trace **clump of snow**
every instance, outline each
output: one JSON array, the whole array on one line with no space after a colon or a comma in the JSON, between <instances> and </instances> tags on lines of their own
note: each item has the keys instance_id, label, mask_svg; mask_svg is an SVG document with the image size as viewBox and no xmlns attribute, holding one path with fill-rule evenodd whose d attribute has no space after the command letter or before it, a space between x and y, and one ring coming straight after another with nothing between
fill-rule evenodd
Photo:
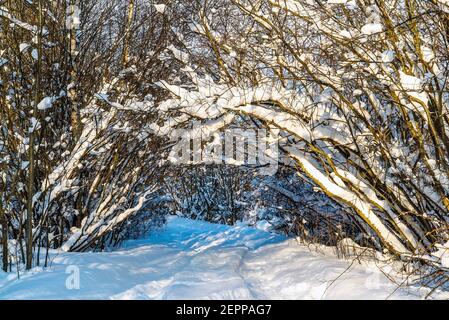
<instances>
[{"instance_id":1,"label":"clump of snow","mask_svg":"<svg viewBox=\"0 0 449 320\"><path fill-rule=\"evenodd\" d=\"M433 50L430 48L426 46L424 46L421 48L422 52L424 61L429 63L430 62L435 58L435 54Z\"/></svg>"},{"instance_id":2,"label":"clump of snow","mask_svg":"<svg viewBox=\"0 0 449 320\"><path fill-rule=\"evenodd\" d=\"M45 110L51 108L53 103L53 98L51 97L45 97L45 98L41 100L41 101L37 106L38 109L41 110Z\"/></svg>"},{"instance_id":3,"label":"clump of snow","mask_svg":"<svg viewBox=\"0 0 449 320\"><path fill-rule=\"evenodd\" d=\"M268 231L273 227L272 224L265 220L261 220L257 222L256 227L257 228L261 230Z\"/></svg>"},{"instance_id":4,"label":"clump of snow","mask_svg":"<svg viewBox=\"0 0 449 320\"><path fill-rule=\"evenodd\" d=\"M394 51L390 50L385 50L381 55L381 62L386 63L390 63L394 60L395 56L395 55Z\"/></svg>"},{"instance_id":5,"label":"clump of snow","mask_svg":"<svg viewBox=\"0 0 449 320\"><path fill-rule=\"evenodd\" d=\"M38 60L39 56L38 51L35 49L33 49L31 53L31 54L33 58L33 59Z\"/></svg>"},{"instance_id":6,"label":"clump of snow","mask_svg":"<svg viewBox=\"0 0 449 320\"><path fill-rule=\"evenodd\" d=\"M21 53L22 52L26 50L28 48L29 48L30 45L27 43L22 43L19 45L19 49Z\"/></svg>"},{"instance_id":7,"label":"clump of snow","mask_svg":"<svg viewBox=\"0 0 449 320\"><path fill-rule=\"evenodd\" d=\"M381 32L383 31L383 27L381 24L377 23L367 23L369 24L365 24L361 29L361 32L366 35L370 35Z\"/></svg>"},{"instance_id":8,"label":"clump of snow","mask_svg":"<svg viewBox=\"0 0 449 320\"><path fill-rule=\"evenodd\" d=\"M402 85L405 90L416 91L418 91L422 89L422 80L416 77L412 76L406 74L401 71L399 71L401 82Z\"/></svg>"},{"instance_id":9,"label":"clump of snow","mask_svg":"<svg viewBox=\"0 0 449 320\"><path fill-rule=\"evenodd\" d=\"M164 13L166 9L166 5L164 4L155 4L154 6L156 10L157 11L162 14Z\"/></svg>"},{"instance_id":10,"label":"clump of snow","mask_svg":"<svg viewBox=\"0 0 449 320\"><path fill-rule=\"evenodd\" d=\"M29 128L29 133L35 132L36 131L40 129L41 128L41 124L40 121L39 121L34 117L33 116L30 120L31 124Z\"/></svg>"}]
</instances>

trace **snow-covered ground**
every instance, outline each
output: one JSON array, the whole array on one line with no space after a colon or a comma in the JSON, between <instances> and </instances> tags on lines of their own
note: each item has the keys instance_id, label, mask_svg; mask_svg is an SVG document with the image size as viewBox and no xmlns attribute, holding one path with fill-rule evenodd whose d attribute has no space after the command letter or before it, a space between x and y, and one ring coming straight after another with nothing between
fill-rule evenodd
<instances>
[{"instance_id":1,"label":"snow-covered ground","mask_svg":"<svg viewBox=\"0 0 449 320\"><path fill-rule=\"evenodd\" d=\"M420 299L428 292L424 289L400 288L373 265L353 263L349 260L339 260L329 252L324 255L299 244L295 239L287 239L281 236L243 225L231 227L175 217L170 219L166 227L144 239L128 241L119 250L99 253L51 253L51 267L43 270L37 268L28 273L22 273L19 280L15 274L0 273L0 299L232 299ZM72 284L79 269L79 289L68 289L65 282Z\"/></svg>"}]
</instances>

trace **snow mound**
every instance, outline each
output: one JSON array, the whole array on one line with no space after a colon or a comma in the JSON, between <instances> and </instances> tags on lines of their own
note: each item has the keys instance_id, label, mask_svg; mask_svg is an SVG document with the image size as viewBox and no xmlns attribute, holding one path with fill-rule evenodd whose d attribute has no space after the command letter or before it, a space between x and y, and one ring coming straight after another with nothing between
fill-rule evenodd
<instances>
[{"instance_id":1,"label":"snow mound","mask_svg":"<svg viewBox=\"0 0 449 320\"><path fill-rule=\"evenodd\" d=\"M128 241L119 249L111 252L83 253L51 252L51 267L46 269L36 269L21 275L20 280L13 274L0 273L0 299L7 299L353 299L420 298L425 294L412 288L399 288L375 267L338 259L332 255L324 255L310 250L295 240L241 224L233 227L173 217L164 229L154 233L144 239ZM79 270L79 289L67 285L73 270Z\"/></svg>"}]
</instances>

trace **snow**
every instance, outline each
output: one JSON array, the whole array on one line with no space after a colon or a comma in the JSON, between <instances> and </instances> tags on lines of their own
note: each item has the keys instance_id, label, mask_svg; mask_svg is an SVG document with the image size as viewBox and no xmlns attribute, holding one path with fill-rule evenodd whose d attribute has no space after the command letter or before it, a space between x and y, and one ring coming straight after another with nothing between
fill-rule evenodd
<instances>
[{"instance_id":1,"label":"snow","mask_svg":"<svg viewBox=\"0 0 449 320\"><path fill-rule=\"evenodd\" d=\"M147 197L156 191L156 188L150 188L138 197L138 202L135 207L128 209L121 213L116 217L112 220L107 223L102 219L88 227L87 232L92 233L99 228L99 235L101 235L112 229L115 226L119 224L123 221L142 208L142 206L146 203ZM82 238L82 231L76 230L65 244L60 248L65 251L70 250L73 245ZM108 201L104 201L98 210L101 212L102 210L101 206L109 202L109 198ZM83 222L83 226L85 225Z\"/></svg>"},{"instance_id":2,"label":"snow","mask_svg":"<svg viewBox=\"0 0 449 320\"><path fill-rule=\"evenodd\" d=\"M30 45L27 43L22 43L19 45L19 49L21 53L22 52L26 50L28 48L29 48Z\"/></svg>"},{"instance_id":3,"label":"snow","mask_svg":"<svg viewBox=\"0 0 449 320\"><path fill-rule=\"evenodd\" d=\"M361 29L361 30L363 34L370 35L381 32L383 31L383 27L381 24L377 23L367 23L369 24L365 24Z\"/></svg>"},{"instance_id":4,"label":"snow","mask_svg":"<svg viewBox=\"0 0 449 320\"><path fill-rule=\"evenodd\" d=\"M424 61L428 63L432 61L435 57L435 53L434 53L433 49L430 48L426 46L424 46L421 48L422 52Z\"/></svg>"},{"instance_id":5,"label":"snow","mask_svg":"<svg viewBox=\"0 0 449 320\"><path fill-rule=\"evenodd\" d=\"M154 6L157 11L162 14L164 13L166 9L166 5L164 4L155 4Z\"/></svg>"},{"instance_id":6,"label":"snow","mask_svg":"<svg viewBox=\"0 0 449 320\"><path fill-rule=\"evenodd\" d=\"M428 291L418 290L413 287L401 288L386 278L382 271L391 274L391 268L381 270L367 262L361 263L337 259L328 247L322 247L320 252L314 251L292 239L241 224L233 227L175 217L170 217L166 227L153 233L144 239L127 241L118 250L98 253L71 253L54 251L50 253L51 268L36 268L27 273L22 273L18 281L15 273L7 274L0 271L0 299L369 299L421 299ZM79 288L66 287L69 277L77 273L79 269Z\"/></svg>"},{"instance_id":7,"label":"snow","mask_svg":"<svg viewBox=\"0 0 449 320\"><path fill-rule=\"evenodd\" d=\"M38 60L39 56L39 54L37 50L35 49L33 49L31 53L31 54L33 58L33 59Z\"/></svg>"},{"instance_id":8,"label":"snow","mask_svg":"<svg viewBox=\"0 0 449 320\"><path fill-rule=\"evenodd\" d=\"M399 71L401 82L403 88L408 91L420 91L422 88L422 80L416 77L412 76L406 74L401 71Z\"/></svg>"},{"instance_id":9,"label":"snow","mask_svg":"<svg viewBox=\"0 0 449 320\"><path fill-rule=\"evenodd\" d=\"M354 193L349 189L341 186L331 181L330 179L317 169L304 153L299 152L293 149L289 149L290 155L298 161L302 169L312 177L317 184L329 194L343 202L353 204L362 218L369 223L372 228L380 231L379 234L382 235L384 241L387 243L398 252L407 253L408 251L394 234L388 230L386 226L382 223L381 219L375 215L370 203L361 199L358 195ZM343 170L338 172L342 174Z\"/></svg>"},{"instance_id":10,"label":"snow","mask_svg":"<svg viewBox=\"0 0 449 320\"><path fill-rule=\"evenodd\" d=\"M341 36L347 38L351 38L352 36L350 32L346 30L342 30L340 33Z\"/></svg>"},{"instance_id":11,"label":"snow","mask_svg":"<svg viewBox=\"0 0 449 320\"><path fill-rule=\"evenodd\" d=\"M41 127L41 123L34 117L33 116L30 120L31 124L29 128L29 133L31 133L36 131L40 129Z\"/></svg>"},{"instance_id":12,"label":"snow","mask_svg":"<svg viewBox=\"0 0 449 320\"><path fill-rule=\"evenodd\" d=\"M385 50L381 55L381 62L386 63L390 63L394 60L395 56L395 55L394 51L390 50Z\"/></svg>"},{"instance_id":13,"label":"snow","mask_svg":"<svg viewBox=\"0 0 449 320\"><path fill-rule=\"evenodd\" d=\"M53 98L51 97L45 97L45 98L41 100L41 101L37 106L38 109L41 110L45 110L51 108L53 103Z\"/></svg>"},{"instance_id":14,"label":"snow","mask_svg":"<svg viewBox=\"0 0 449 320\"><path fill-rule=\"evenodd\" d=\"M442 245L438 244L435 246L439 249L437 251L432 253L432 256L437 258L440 262L442 267L445 268L449 269L449 241Z\"/></svg>"},{"instance_id":15,"label":"snow","mask_svg":"<svg viewBox=\"0 0 449 320\"><path fill-rule=\"evenodd\" d=\"M256 223L256 228L264 231L268 231L273 227L271 223L265 220L261 220Z\"/></svg>"}]
</instances>

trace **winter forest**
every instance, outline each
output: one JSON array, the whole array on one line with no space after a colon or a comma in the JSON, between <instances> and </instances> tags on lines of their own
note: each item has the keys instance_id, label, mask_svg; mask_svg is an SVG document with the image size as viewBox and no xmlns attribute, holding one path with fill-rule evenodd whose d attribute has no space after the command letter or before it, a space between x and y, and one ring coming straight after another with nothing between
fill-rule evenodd
<instances>
[{"instance_id":1,"label":"winter forest","mask_svg":"<svg viewBox=\"0 0 449 320\"><path fill-rule=\"evenodd\" d=\"M0 0L0 256L0 299L68 298L121 299L299 299L350 298L449 299L449 0ZM104 292L90 284L90 276L105 283ZM67 269L76 270L76 279L67 288Z\"/></svg>"}]
</instances>

